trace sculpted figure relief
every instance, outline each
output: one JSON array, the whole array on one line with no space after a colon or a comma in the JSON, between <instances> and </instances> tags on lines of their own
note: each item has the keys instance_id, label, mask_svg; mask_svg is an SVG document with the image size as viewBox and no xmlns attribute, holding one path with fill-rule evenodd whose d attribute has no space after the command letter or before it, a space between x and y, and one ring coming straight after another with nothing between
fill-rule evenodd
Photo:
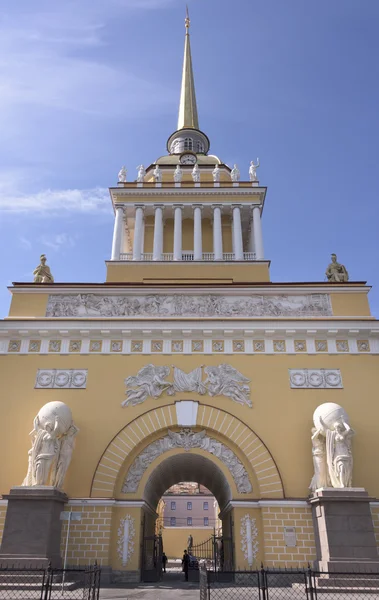
<instances>
[{"instance_id":1,"label":"sculpted figure relief","mask_svg":"<svg viewBox=\"0 0 379 600\"><path fill-rule=\"evenodd\" d=\"M51 273L50 269L46 264L46 257L43 253L40 257L40 263L33 272L34 278L34 283L53 283L54 279Z\"/></svg>"},{"instance_id":2,"label":"sculpted figure relief","mask_svg":"<svg viewBox=\"0 0 379 600\"><path fill-rule=\"evenodd\" d=\"M254 164L254 160L250 162L249 173L249 177L251 182L258 181L256 169L260 166L260 163L259 158L257 158L257 164Z\"/></svg>"},{"instance_id":3,"label":"sculpted figure relief","mask_svg":"<svg viewBox=\"0 0 379 600\"><path fill-rule=\"evenodd\" d=\"M220 181L220 177L221 171L219 168L218 164L217 164L212 172L213 180L214 182L218 182Z\"/></svg>"},{"instance_id":4,"label":"sculpted figure relief","mask_svg":"<svg viewBox=\"0 0 379 600\"><path fill-rule=\"evenodd\" d=\"M138 183L142 183L144 182L144 178L146 174L146 171L143 165L141 165L137 167L138 172L137 177L137 181Z\"/></svg>"},{"instance_id":5,"label":"sculpted figure relief","mask_svg":"<svg viewBox=\"0 0 379 600\"><path fill-rule=\"evenodd\" d=\"M346 282L349 280L349 276L345 266L337 262L337 258L336 254L331 254L331 262L328 266L326 271L326 275L329 282Z\"/></svg>"},{"instance_id":6,"label":"sculpted figure relief","mask_svg":"<svg viewBox=\"0 0 379 600\"><path fill-rule=\"evenodd\" d=\"M120 170L118 174L118 181L119 183L123 183L127 181L127 170L125 166L123 166Z\"/></svg>"},{"instance_id":7,"label":"sculpted figure relief","mask_svg":"<svg viewBox=\"0 0 379 600\"><path fill-rule=\"evenodd\" d=\"M231 172L231 180L234 182L238 182L240 179L240 171L235 163L234 166Z\"/></svg>"},{"instance_id":8,"label":"sculpted figure relief","mask_svg":"<svg viewBox=\"0 0 379 600\"><path fill-rule=\"evenodd\" d=\"M162 173L160 168L157 164L153 172L153 176L156 183L160 183L162 180Z\"/></svg>"},{"instance_id":9,"label":"sculpted figure relief","mask_svg":"<svg viewBox=\"0 0 379 600\"><path fill-rule=\"evenodd\" d=\"M206 317L274 317L287 316L296 317L329 316L333 314L329 295L325 294L291 295L265 295L257 294L226 296L215 294L200 295L184 294L120 295L86 294L50 294L46 313L46 317L86 317L97 316L131 318L136 317L152 317L167 318L188 316L197 318Z\"/></svg>"},{"instance_id":10,"label":"sculpted figure relief","mask_svg":"<svg viewBox=\"0 0 379 600\"><path fill-rule=\"evenodd\" d=\"M174 181L175 183L179 183L182 181L183 173L182 169L181 169L179 164L178 163L174 172Z\"/></svg>"},{"instance_id":11,"label":"sculpted figure relief","mask_svg":"<svg viewBox=\"0 0 379 600\"><path fill-rule=\"evenodd\" d=\"M149 364L141 369L136 376L130 376L125 379L126 391L126 399L120 404L124 407L141 403L150 397L158 398L165 392L172 397L178 392L196 392L202 395L219 396L223 395L230 398L236 402L252 407L250 396L249 380L230 365L222 364L217 367L205 367L204 371L207 376L206 380L202 382L202 367L195 369L188 374L174 366L174 379L173 383L166 380L170 373L170 367L159 367Z\"/></svg>"},{"instance_id":12,"label":"sculpted figure relief","mask_svg":"<svg viewBox=\"0 0 379 600\"><path fill-rule=\"evenodd\" d=\"M31 433L32 441L32 447L28 454L28 470L22 486L43 486L50 485L61 488L69 465L71 460L76 436L79 431L72 421L71 409L62 402L50 402L41 409L34 420L34 427Z\"/></svg>"},{"instance_id":13,"label":"sculpted figure relief","mask_svg":"<svg viewBox=\"0 0 379 600\"><path fill-rule=\"evenodd\" d=\"M321 487L331 486L334 488L341 488L352 487L353 460L352 451L352 438L355 432L350 426L348 422L348 416L342 407L334 403L325 403L317 408L313 417L315 427L312 431L312 436L314 471L314 475L310 487L313 491Z\"/></svg>"},{"instance_id":14,"label":"sculpted figure relief","mask_svg":"<svg viewBox=\"0 0 379 600\"><path fill-rule=\"evenodd\" d=\"M168 430L168 435L151 443L136 457L127 474L121 492L128 493L136 492L144 473L154 460L166 452L175 448L182 448L187 452L195 448L199 448L217 457L227 467L235 482L239 493L250 493L253 489L247 473L242 463L230 449L222 443L206 434L207 431L195 432L188 428L184 428L178 432Z\"/></svg>"},{"instance_id":15,"label":"sculpted figure relief","mask_svg":"<svg viewBox=\"0 0 379 600\"><path fill-rule=\"evenodd\" d=\"M194 183L199 183L200 181L200 172L198 164L196 163L191 173L192 177Z\"/></svg>"}]
</instances>

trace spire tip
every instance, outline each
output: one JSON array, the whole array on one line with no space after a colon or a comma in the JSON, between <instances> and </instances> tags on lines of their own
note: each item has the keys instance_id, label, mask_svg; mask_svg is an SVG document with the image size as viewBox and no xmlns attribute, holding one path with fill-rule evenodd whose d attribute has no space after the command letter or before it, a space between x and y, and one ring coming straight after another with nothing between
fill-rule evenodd
<instances>
[{"instance_id":1,"label":"spire tip","mask_svg":"<svg viewBox=\"0 0 379 600\"><path fill-rule=\"evenodd\" d=\"M187 32L187 34L190 26L190 20L188 8L188 5L186 5L186 12L185 25Z\"/></svg>"}]
</instances>

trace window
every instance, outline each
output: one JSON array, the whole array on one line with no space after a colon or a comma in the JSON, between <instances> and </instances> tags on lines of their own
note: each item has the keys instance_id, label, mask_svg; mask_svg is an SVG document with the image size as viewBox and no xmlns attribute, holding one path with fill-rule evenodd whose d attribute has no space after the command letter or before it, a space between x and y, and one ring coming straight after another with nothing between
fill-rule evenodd
<instances>
[{"instance_id":1,"label":"window","mask_svg":"<svg viewBox=\"0 0 379 600\"><path fill-rule=\"evenodd\" d=\"M171 501L171 510L174 510L172 511L176 510L176 503L175 501Z\"/></svg>"},{"instance_id":2,"label":"window","mask_svg":"<svg viewBox=\"0 0 379 600\"><path fill-rule=\"evenodd\" d=\"M203 510L208 510L209 506L207 501L203 502Z\"/></svg>"},{"instance_id":3,"label":"window","mask_svg":"<svg viewBox=\"0 0 379 600\"><path fill-rule=\"evenodd\" d=\"M187 502L187 510L192 510L192 502Z\"/></svg>"},{"instance_id":4,"label":"window","mask_svg":"<svg viewBox=\"0 0 379 600\"><path fill-rule=\"evenodd\" d=\"M199 153L203 153L204 151L204 146L202 142L198 141L197 144L197 152Z\"/></svg>"},{"instance_id":5,"label":"window","mask_svg":"<svg viewBox=\"0 0 379 600\"><path fill-rule=\"evenodd\" d=\"M174 527L175 525L176 527L176 517L171 517L170 520L170 526Z\"/></svg>"},{"instance_id":6,"label":"window","mask_svg":"<svg viewBox=\"0 0 379 600\"><path fill-rule=\"evenodd\" d=\"M193 139L191 138L185 138L184 143L184 149L187 150L193 150Z\"/></svg>"},{"instance_id":7,"label":"window","mask_svg":"<svg viewBox=\"0 0 379 600\"><path fill-rule=\"evenodd\" d=\"M204 517L204 526L209 526L209 519L208 517Z\"/></svg>"},{"instance_id":8,"label":"window","mask_svg":"<svg viewBox=\"0 0 379 600\"><path fill-rule=\"evenodd\" d=\"M187 520L187 526L192 526L192 517L188 517Z\"/></svg>"}]
</instances>

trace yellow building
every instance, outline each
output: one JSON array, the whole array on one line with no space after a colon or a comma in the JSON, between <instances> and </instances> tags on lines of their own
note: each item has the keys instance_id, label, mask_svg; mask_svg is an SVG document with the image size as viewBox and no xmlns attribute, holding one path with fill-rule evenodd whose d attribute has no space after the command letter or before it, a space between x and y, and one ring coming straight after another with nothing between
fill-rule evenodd
<instances>
[{"instance_id":1,"label":"yellow building","mask_svg":"<svg viewBox=\"0 0 379 600\"><path fill-rule=\"evenodd\" d=\"M187 21L178 128L168 139L167 153L145 169L141 167L137 181L127 182L122 171L117 185L109 190L116 217L106 283L15 283L10 289L12 299L9 314L0 324L0 357L3 406L0 433L2 451L1 490L4 494L22 483L28 468L29 434L38 411L48 402L64 402L70 409L79 432L63 488L69 498L67 508L81 515L71 525L68 549L68 564L88 564L96 559L116 578L132 581L153 577L158 546L154 537L158 503L164 491L180 481L195 481L209 488L218 500L223 527L225 565L246 568L263 562L267 565L296 566L316 559L315 533L308 496L313 471L311 438L312 416L317 406L333 402L344 407L354 430L354 486L368 490L375 525L379 528L379 479L373 466L379 459L379 408L374 397L379 385L379 324L371 315L367 296L370 288L362 281L277 283L270 280L270 262L264 253L261 221L267 190L257 179L257 165L252 165L247 179L209 152L210 140L199 128ZM7 511L7 499L1 501L1 528ZM62 550L66 539L67 522L63 522Z\"/></svg>"}]
</instances>

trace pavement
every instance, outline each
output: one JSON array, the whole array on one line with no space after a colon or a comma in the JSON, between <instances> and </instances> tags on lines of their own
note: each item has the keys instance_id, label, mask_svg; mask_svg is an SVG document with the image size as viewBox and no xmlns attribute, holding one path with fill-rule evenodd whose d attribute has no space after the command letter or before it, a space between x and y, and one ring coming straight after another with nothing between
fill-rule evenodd
<instances>
[{"instance_id":1,"label":"pavement","mask_svg":"<svg viewBox=\"0 0 379 600\"><path fill-rule=\"evenodd\" d=\"M112 584L102 587L100 591L100 600L178 600L178 596L183 600L199 600L199 583L184 582L184 573L170 572L165 574L164 573L161 581L157 583L124 584Z\"/></svg>"}]
</instances>

